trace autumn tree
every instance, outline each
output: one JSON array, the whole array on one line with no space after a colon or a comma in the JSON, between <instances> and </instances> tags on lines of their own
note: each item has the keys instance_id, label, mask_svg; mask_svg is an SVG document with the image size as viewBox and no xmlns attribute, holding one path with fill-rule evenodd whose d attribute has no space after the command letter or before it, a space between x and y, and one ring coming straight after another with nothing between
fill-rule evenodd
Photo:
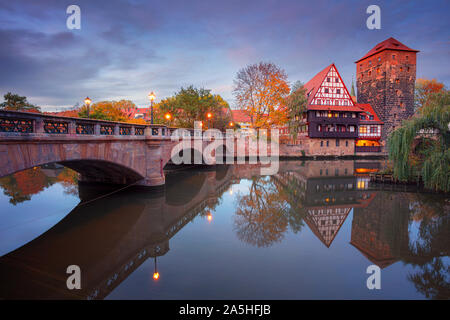
<instances>
[{"instance_id":1,"label":"autumn tree","mask_svg":"<svg viewBox=\"0 0 450 320\"><path fill-rule=\"evenodd\" d=\"M287 117L284 102L290 91L286 72L274 64L265 62L259 62L261 63L249 65L239 71L235 77L233 91L239 108L247 113L251 120L253 128L269 128L273 125L278 125L283 124L287 121Z\"/></svg>"},{"instance_id":2,"label":"autumn tree","mask_svg":"<svg viewBox=\"0 0 450 320\"><path fill-rule=\"evenodd\" d=\"M430 80L420 78L416 80L415 91L415 97L414 102L416 111L420 109L427 101L431 94L441 92L444 90L444 84L439 82L434 79Z\"/></svg>"},{"instance_id":3,"label":"autumn tree","mask_svg":"<svg viewBox=\"0 0 450 320\"><path fill-rule=\"evenodd\" d=\"M176 127L194 128L194 121L202 121L206 128L225 129L231 120L231 115L228 103L219 95L212 94L210 90L202 88L198 89L193 86L180 89L174 96L164 99L154 106L155 110L155 118L156 122ZM209 112L211 114L211 118L206 117ZM166 118L166 114L170 114L170 119Z\"/></svg>"},{"instance_id":4,"label":"autumn tree","mask_svg":"<svg viewBox=\"0 0 450 320\"><path fill-rule=\"evenodd\" d=\"M4 102L0 104L0 109L14 111L36 112L40 112L40 108L28 102L26 97L24 96L20 96L16 94L11 94L13 93L9 92L8 93L4 95Z\"/></svg>"},{"instance_id":5,"label":"autumn tree","mask_svg":"<svg viewBox=\"0 0 450 320\"><path fill-rule=\"evenodd\" d=\"M111 121L121 121L126 122L128 119L123 110L124 106L129 106L130 104L135 105L130 101L126 100L122 100L117 102L115 101L104 101L98 102L89 107L89 118L94 119L104 120ZM79 116L83 118L88 118L88 110L86 105L81 108L79 112Z\"/></svg>"},{"instance_id":6,"label":"autumn tree","mask_svg":"<svg viewBox=\"0 0 450 320\"><path fill-rule=\"evenodd\" d=\"M291 94L287 97L285 103L288 116L288 125L290 133L295 140L297 137L301 123L299 120L303 115L307 108L307 103L306 90L301 82L297 81L293 86L291 90Z\"/></svg>"}]
</instances>

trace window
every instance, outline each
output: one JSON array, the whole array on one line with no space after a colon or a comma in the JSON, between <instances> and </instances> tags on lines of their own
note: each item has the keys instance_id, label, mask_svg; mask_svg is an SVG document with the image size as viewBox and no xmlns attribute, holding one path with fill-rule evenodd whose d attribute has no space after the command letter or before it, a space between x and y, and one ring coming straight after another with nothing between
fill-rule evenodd
<instances>
[{"instance_id":1,"label":"window","mask_svg":"<svg viewBox=\"0 0 450 320\"><path fill-rule=\"evenodd\" d=\"M351 132L355 132L355 127L353 126L349 126L349 131Z\"/></svg>"},{"instance_id":2,"label":"window","mask_svg":"<svg viewBox=\"0 0 450 320\"><path fill-rule=\"evenodd\" d=\"M409 60L409 56L407 54L406 56L406 60Z\"/></svg>"},{"instance_id":3,"label":"window","mask_svg":"<svg viewBox=\"0 0 450 320\"><path fill-rule=\"evenodd\" d=\"M339 78L337 76L335 79L335 83L338 83L339 82Z\"/></svg>"},{"instance_id":4,"label":"window","mask_svg":"<svg viewBox=\"0 0 450 320\"><path fill-rule=\"evenodd\" d=\"M369 115L369 120L374 120L374 116L373 115Z\"/></svg>"},{"instance_id":5,"label":"window","mask_svg":"<svg viewBox=\"0 0 450 320\"><path fill-rule=\"evenodd\" d=\"M340 144L339 139L336 139L336 147L339 147Z\"/></svg>"},{"instance_id":6,"label":"window","mask_svg":"<svg viewBox=\"0 0 450 320\"><path fill-rule=\"evenodd\" d=\"M323 141L321 141L320 144L321 147L323 147Z\"/></svg>"},{"instance_id":7,"label":"window","mask_svg":"<svg viewBox=\"0 0 450 320\"><path fill-rule=\"evenodd\" d=\"M371 76L371 71L368 72L369 76Z\"/></svg>"},{"instance_id":8,"label":"window","mask_svg":"<svg viewBox=\"0 0 450 320\"><path fill-rule=\"evenodd\" d=\"M330 77L327 77L327 82L331 82L331 81Z\"/></svg>"},{"instance_id":9,"label":"window","mask_svg":"<svg viewBox=\"0 0 450 320\"><path fill-rule=\"evenodd\" d=\"M336 92L338 94L342 93L341 92L340 89L337 89Z\"/></svg>"},{"instance_id":10,"label":"window","mask_svg":"<svg viewBox=\"0 0 450 320\"><path fill-rule=\"evenodd\" d=\"M321 100L319 99L317 99L317 104L320 105L321 105Z\"/></svg>"},{"instance_id":11,"label":"window","mask_svg":"<svg viewBox=\"0 0 450 320\"><path fill-rule=\"evenodd\" d=\"M410 67L408 66L407 68L407 72L409 72L410 71Z\"/></svg>"},{"instance_id":12,"label":"window","mask_svg":"<svg viewBox=\"0 0 450 320\"><path fill-rule=\"evenodd\" d=\"M403 67L400 67L400 71L402 72L403 71Z\"/></svg>"},{"instance_id":13,"label":"window","mask_svg":"<svg viewBox=\"0 0 450 320\"><path fill-rule=\"evenodd\" d=\"M339 100L335 100L335 105L338 106L339 104Z\"/></svg>"},{"instance_id":14,"label":"window","mask_svg":"<svg viewBox=\"0 0 450 320\"><path fill-rule=\"evenodd\" d=\"M372 65L372 61L370 60L369 62L369 66L371 66Z\"/></svg>"},{"instance_id":15,"label":"window","mask_svg":"<svg viewBox=\"0 0 450 320\"><path fill-rule=\"evenodd\" d=\"M395 59L396 57L396 55L392 55L392 59Z\"/></svg>"},{"instance_id":16,"label":"window","mask_svg":"<svg viewBox=\"0 0 450 320\"><path fill-rule=\"evenodd\" d=\"M360 65L360 70L362 70L363 66L362 62Z\"/></svg>"},{"instance_id":17,"label":"window","mask_svg":"<svg viewBox=\"0 0 450 320\"><path fill-rule=\"evenodd\" d=\"M329 141L327 139L326 144L326 146L329 147Z\"/></svg>"},{"instance_id":18,"label":"window","mask_svg":"<svg viewBox=\"0 0 450 320\"><path fill-rule=\"evenodd\" d=\"M316 111L316 117L320 117L321 115L319 111Z\"/></svg>"},{"instance_id":19,"label":"window","mask_svg":"<svg viewBox=\"0 0 450 320\"><path fill-rule=\"evenodd\" d=\"M374 133L372 134L377 133L377 127L375 126L371 126L370 129L370 133Z\"/></svg>"},{"instance_id":20,"label":"window","mask_svg":"<svg viewBox=\"0 0 450 320\"><path fill-rule=\"evenodd\" d=\"M366 116L361 114L360 117L361 120L365 120L366 118Z\"/></svg>"},{"instance_id":21,"label":"window","mask_svg":"<svg viewBox=\"0 0 450 320\"><path fill-rule=\"evenodd\" d=\"M381 57L378 57L378 62L381 62Z\"/></svg>"},{"instance_id":22,"label":"window","mask_svg":"<svg viewBox=\"0 0 450 320\"><path fill-rule=\"evenodd\" d=\"M377 68L377 73L380 73L380 68Z\"/></svg>"},{"instance_id":23,"label":"window","mask_svg":"<svg viewBox=\"0 0 450 320\"><path fill-rule=\"evenodd\" d=\"M319 125L317 127L318 132L321 132L322 131L322 127L323 126Z\"/></svg>"},{"instance_id":24,"label":"window","mask_svg":"<svg viewBox=\"0 0 450 320\"><path fill-rule=\"evenodd\" d=\"M346 147L348 147L348 140L346 140L345 143ZM346 168L346 170L347 170L347 169ZM347 172L346 171L346 173L347 173Z\"/></svg>"},{"instance_id":25,"label":"window","mask_svg":"<svg viewBox=\"0 0 450 320\"><path fill-rule=\"evenodd\" d=\"M400 80L399 82L399 79L396 79L395 82L397 84L399 84Z\"/></svg>"},{"instance_id":26,"label":"window","mask_svg":"<svg viewBox=\"0 0 450 320\"><path fill-rule=\"evenodd\" d=\"M329 93L329 89L327 88L325 88L324 91L325 93Z\"/></svg>"}]
</instances>

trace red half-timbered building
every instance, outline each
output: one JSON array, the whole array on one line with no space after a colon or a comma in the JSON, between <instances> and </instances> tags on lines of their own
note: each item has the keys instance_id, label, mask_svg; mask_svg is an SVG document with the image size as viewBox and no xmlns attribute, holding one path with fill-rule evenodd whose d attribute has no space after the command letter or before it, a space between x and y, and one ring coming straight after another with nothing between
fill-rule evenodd
<instances>
[{"instance_id":1,"label":"red half-timbered building","mask_svg":"<svg viewBox=\"0 0 450 320\"><path fill-rule=\"evenodd\" d=\"M298 137L295 141L291 138L290 143L300 146L307 155L341 156L346 155L354 155L358 152L381 152L379 141L381 134L381 127L382 123L369 104L361 105L354 102L334 63L325 68L304 85L307 97L307 111L297 116L295 120L300 122ZM281 136L288 134L287 130L281 131Z\"/></svg>"}]
</instances>

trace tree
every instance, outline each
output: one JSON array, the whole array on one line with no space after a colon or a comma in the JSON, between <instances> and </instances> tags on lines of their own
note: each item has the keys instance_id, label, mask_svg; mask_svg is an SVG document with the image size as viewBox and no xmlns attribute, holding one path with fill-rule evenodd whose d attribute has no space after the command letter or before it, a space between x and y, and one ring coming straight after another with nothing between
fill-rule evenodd
<instances>
[{"instance_id":1,"label":"tree","mask_svg":"<svg viewBox=\"0 0 450 320\"><path fill-rule=\"evenodd\" d=\"M269 128L273 125L278 125L286 123L287 117L284 102L290 91L285 71L281 69L273 63L259 62L261 63L249 65L238 72L234 81L234 85L233 92L236 98L239 108L247 113L251 120L253 128Z\"/></svg>"},{"instance_id":2,"label":"tree","mask_svg":"<svg viewBox=\"0 0 450 320\"><path fill-rule=\"evenodd\" d=\"M426 188L445 191L450 191L450 134L449 130L450 116L450 96L449 91L444 90L441 92L430 94L425 103L418 111L415 117L409 120L405 121L401 127L391 133L388 139L389 153L389 157L393 163L393 174L397 179L405 181L411 180L421 175Z\"/></svg>"},{"instance_id":3,"label":"tree","mask_svg":"<svg viewBox=\"0 0 450 320\"><path fill-rule=\"evenodd\" d=\"M294 140L296 139L299 131L299 127L301 124L298 117L302 117L304 112L306 112L307 107L307 103L306 90L301 82L297 81L293 86L290 95L286 99L286 103L285 103L288 116L288 123L290 134L293 136Z\"/></svg>"},{"instance_id":4,"label":"tree","mask_svg":"<svg viewBox=\"0 0 450 320\"><path fill-rule=\"evenodd\" d=\"M131 101L123 100L118 102L114 101L104 101L98 102L90 106L89 118L94 119L113 121L121 121L125 122L129 119L127 117L122 110L123 106L131 104L134 105ZM87 107L86 105L81 108L79 112L79 116L83 118L88 118Z\"/></svg>"},{"instance_id":5,"label":"tree","mask_svg":"<svg viewBox=\"0 0 450 320\"><path fill-rule=\"evenodd\" d=\"M414 102L416 111L420 109L427 101L431 94L441 92L444 90L444 84L439 82L434 79L430 80L420 78L416 80L415 93L415 97Z\"/></svg>"},{"instance_id":6,"label":"tree","mask_svg":"<svg viewBox=\"0 0 450 320\"><path fill-rule=\"evenodd\" d=\"M160 123L172 126L188 128L194 128L194 121L202 121L205 129L211 127L222 130L226 128L231 120L231 115L228 103L219 95L211 94L210 90L202 88L198 89L192 86L185 88L181 88L174 96L164 99L155 106L155 117L156 123ZM166 119L166 114L170 114L170 119ZM211 112L211 119L206 115Z\"/></svg>"},{"instance_id":7,"label":"tree","mask_svg":"<svg viewBox=\"0 0 450 320\"><path fill-rule=\"evenodd\" d=\"M26 97L24 96L20 96L16 94L11 94L13 93L9 92L8 93L4 95L4 102L0 104L0 109L14 111L36 112L40 112L40 108L28 102Z\"/></svg>"}]
</instances>

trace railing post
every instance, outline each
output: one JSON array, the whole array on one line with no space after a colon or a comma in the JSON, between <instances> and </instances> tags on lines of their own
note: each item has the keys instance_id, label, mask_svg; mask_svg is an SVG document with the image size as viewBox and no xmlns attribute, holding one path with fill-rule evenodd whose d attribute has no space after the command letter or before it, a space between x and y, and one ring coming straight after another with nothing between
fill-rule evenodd
<instances>
[{"instance_id":1,"label":"railing post","mask_svg":"<svg viewBox=\"0 0 450 320\"><path fill-rule=\"evenodd\" d=\"M68 134L71 135L75 135L76 133L76 122L74 121L70 121L68 125Z\"/></svg>"},{"instance_id":2,"label":"railing post","mask_svg":"<svg viewBox=\"0 0 450 320\"><path fill-rule=\"evenodd\" d=\"M130 133L130 135L133 135L131 136L135 135L135 126L131 126Z\"/></svg>"},{"instance_id":3,"label":"railing post","mask_svg":"<svg viewBox=\"0 0 450 320\"><path fill-rule=\"evenodd\" d=\"M99 125L98 123L94 125L94 135L100 135L100 123Z\"/></svg>"},{"instance_id":4,"label":"railing post","mask_svg":"<svg viewBox=\"0 0 450 320\"><path fill-rule=\"evenodd\" d=\"M39 118L35 120L35 128L34 132L37 133L44 133L44 122L42 118Z\"/></svg>"},{"instance_id":5,"label":"railing post","mask_svg":"<svg viewBox=\"0 0 450 320\"><path fill-rule=\"evenodd\" d=\"M116 124L114 127L114 135L119 135L120 133L120 125Z\"/></svg>"},{"instance_id":6,"label":"railing post","mask_svg":"<svg viewBox=\"0 0 450 320\"><path fill-rule=\"evenodd\" d=\"M151 126L146 126L144 132L145 137L148 138L152 136L152 130Z\"/></svg>"}]
</instances>

